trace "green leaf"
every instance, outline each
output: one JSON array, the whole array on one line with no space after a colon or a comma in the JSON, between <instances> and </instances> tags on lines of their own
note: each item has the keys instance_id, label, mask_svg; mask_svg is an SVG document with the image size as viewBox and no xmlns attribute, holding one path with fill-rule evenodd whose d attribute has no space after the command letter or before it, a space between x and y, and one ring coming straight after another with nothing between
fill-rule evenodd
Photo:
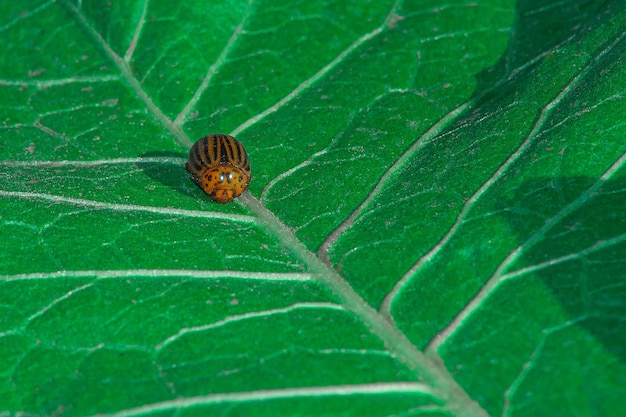
<instances>
[{"instance_id":1,"label":"green leaf","mask_svg":"<svg viewBox=\"0 0 626 417\"><path fill-rule=\"evenodd\" d=\"M626 5L622 0L437 2L252 2L31 0L0 4L0 415L314 416L620 416L626 414L626 124L624 120L626 73ZM233 133L247 148L253 170L249 191L227 206L214 203L189 179L184 166L191 143L209 133Z\"/></svg>"}]
</instances>

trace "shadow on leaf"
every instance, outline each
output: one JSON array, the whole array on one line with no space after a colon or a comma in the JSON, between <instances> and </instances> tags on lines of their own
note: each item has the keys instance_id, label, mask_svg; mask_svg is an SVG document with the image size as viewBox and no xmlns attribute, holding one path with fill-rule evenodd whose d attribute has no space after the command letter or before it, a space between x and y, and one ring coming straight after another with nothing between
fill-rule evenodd
<instances>
[{"instance_id":1,"label":"shadow on leaf","mask_svg":"<svg viewBox=\"0 0 626 417\"><path fill-rule=\"evenodd\" d=\"M501 80L509 78L513 70L532 64L522 71L529 73L545 59L549 56L551 51L567 41L576 42L590 32L598 28L617 15L626 8L626 3L622 0L606 0L602 1L586 0L578 0L562 2L555 2L543 0L519 0L516 5L516 13L507 50L495 65L478 74L476 91L481 92L487 90ZM518 77L518 83L527 76Z\"/></svg>"},{"instance_id":2,"label":"shadow on leaf","mask_svg":"<svg viewBox=\"0 0 626 417\"><path fill-rule=\"evenodd\" d=\"M544 283L569 316L568 321L584 329L603 345L606 351L626 362L626 283L624 276L626 269L626 217L624 211L626 200L626 179L609 180L594 190L598 179L589 177L572 177L568 178L539 178L524 183L507 198L500 201L499 207L510 227L526 248L522 258L509 267L507 272L521 271L525 269ZM525 279L524 274L512 279Z\"/></svg>"},{"instance_id":3,"label":"shadow on leaf","mask_svg":"<svg viewBox=\"0 0 626 417\"><path fill-rule=\"evenodd\" d=\"M147 176L171 189L195 199L200 198L203 194L201 190L190 180L184 165L187 158L184 154L172 152L149 152L141 155L145 161L138 162L137 165Z\"/></svg>"}]
</instances>

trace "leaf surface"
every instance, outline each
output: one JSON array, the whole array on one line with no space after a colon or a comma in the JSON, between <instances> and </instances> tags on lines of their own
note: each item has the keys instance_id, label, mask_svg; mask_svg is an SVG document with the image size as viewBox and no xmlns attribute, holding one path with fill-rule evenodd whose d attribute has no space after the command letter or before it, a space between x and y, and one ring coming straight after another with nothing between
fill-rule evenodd
<instances>
[{"instance_id":1,"label":"leaf surface","mask_svg":"<svg viewBox=\"0 0 626 417\"><path fill-rule=\"evenodd\" d=\"M62 1L31 1L0 4L0 300L0 414L84 416L100 415L531 416L617 416L626 413L626 179L626 126L624 118L626 75L626 13L624 1L550 3L537 1L421 2L270 2ZM233 133L247 148L253 170L250 191L228 205L213 204L183 170L190 144L208 133Z\"/></svg>"}]
</instances>

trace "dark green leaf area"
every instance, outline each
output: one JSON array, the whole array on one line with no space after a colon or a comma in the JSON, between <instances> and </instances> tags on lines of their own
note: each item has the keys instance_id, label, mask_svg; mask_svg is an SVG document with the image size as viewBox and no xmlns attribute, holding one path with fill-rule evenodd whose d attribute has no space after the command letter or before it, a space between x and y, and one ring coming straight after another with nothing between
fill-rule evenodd
<instances>
[{"instance_id":1,"label":"dark green leaf area","mask_svg":"<svg viewBox=\"0 0 626 417\"><path fill-rule=\"evenodd\" d=\"M316 74L361 37L383 24L385 16L393 8L393 2L385 0L363 7L348 3L327 3L323 1L313 1L309 2L289 1L276 6L254 8L254 15L243 23L243 33L237 37L237 46L226 51L226 62L199 102L199 108L218 109L212 114L200 114L190 120L188 125L193 132L207 125L218 126L218 130L230 131L244 121L265 111L285 98L306 80L316 78ZM300 130L309 130L310 120L296 130L287 129L288 125L283 125L278 136L264 135L264 147L274 146ZM310 102L289 113L290 118L307 120L311 112L323 113L319 103ZM245 135L255 135L255 128Z\"/></svg>"},{"instance_id":2,"label":"dark green leaf area","mask_svg":"<svg viewBox=\"0 0 626 417\"><path fill-rule=\"evenodd\" d=\"M269 282L230 278L178 278L174 276L170 279L159 278L126 280L118 277L95 279L78 278L61 280L47 279L50 283L42 290L33 289L29 284L42 279L23 280L15 279L4 283L5 305L10 306L13 299L17 305L30 298L39 301L25 308L5 311L4 324L13 333L30 335L45 346L74 346L85 348L105 342L114 346L136 346L147 350L163 341L182 327L198 326L207 322L223 320L231 315L241 315L247 312L266 309L270 307L284 308L299 302L311 303L332 300L328 295L313 283ZM281 299L274 302L265 298L266 294L281 294Z\"/></svg>"},{"instance_id":3,"label":"dark green leaf area","mask_svg":"<svg viewBox=\"0 0 626 417\"><path fill-rule=\"evenodd\" d=\"M8 237L1 242L0 263L3 274L50 272L60 270L69 270L160 269L235 270L265 272L291 272L304 270L302 264L280 245L278 241L268 237L265 231L254 224L207 217L196 218L177 215L139 211L123 212L57 205L45 201L19 204L25 212L19 214L12 209L14 203L9 199L4 199L2 205L8 213L1 228ZM46 207L46 214L42 215L40 207ZM247 256L240 255L243 250Z\"/></svg>"},{"instance_id":4,"label":"dark green leaf area","mask_svg":"<svg viewBox=\"0 0 626 417\"><path fill-rule=\"evenodd\" d=\"M624 391L614 389L623 386L626 356L626 329L622 318L626 312L626 287L623 282L626 239L622 213L625 201L622 169L613 174L613 178L604 182L593 181L586 177L536 180L509 189L515 191L509 201L504 196L493 198L496 208L487 211L498 215L480 218L463 225L464 230L474 224L473 231L479 233L490 224L510 230L509 237L517 237L518 242L499 239L487 245L453 242L449 245L458 258L473 260L464 262L465 272L456 283L439 277L452 277L443 264L429 268L412 289L401 293L393 312L398 317L408 317L412 303L419 298L425 308L444 312L454 303L469 303L454 295L466 293L479 298L469 308L470 318L463 321L440 351L448 367L457 371L459 379L492 414L499 415L507 404L501 392L509 392L510 404L526 404L527 398L536 398L543 403L556 402L560 395L553 398L546 393L554 378L559 378L564 392L571 393L571 403L561 415L569 415L571 408L594 409L586 392L590 386L608 409L623 409ZM474 274L496 249L509 245L515 255L491 260L494 271L487 279L499 285L488 297L478 292L483 283ZM450 319L444 324L437 324L425 317L420 321L400 320L411 335L428 334L428 328L443 328L455 316L450 311ZM575 351L584 367L569 367L569 357ZM538 410L531 405L521 414L531 416ZM485 378L477 381L474 376L480 369ZM427 276L435 277L429 284L422 279ZM419 286L432 289L428 293Z\"/></svg>"},{"instance_id":5,"label":"dark green leaf area","mask_svg":"<svg viewBox=\"0 0 626 417\"><path fill-rule=\"evenodd\" d=\"M626 313L626 287L624 283L624 254L626 250L626 226L621 215L625 203L624 168L615 169L615 163L606 172L604 181L586 177L534 179L511 188L508 197L493 199L499 208L494 210L520 242L516 256L507 258L489 279L499 283L497 289L486 299L479 293L479 304L440 351L450 369L457 369L460 380L492 414L500 414L503 408L519 409L520 415L534 416L538 411L535 400L547 405L565 400L566 405L557 415L570 416L573 410L596 410L596 400L601 402L600 409L626 411L623 400L626 365L626 327L622 318ZM557 377L568 398L551 393L549 387ZM478 369L484 370L487 381L476 382L474 376ZM437 308L444 308L450 302L428 301ZM581 366L568 366L572 355ZM586 394L593 386L593 397ZM483 259L476 253L475 260Z\"/></svg>"},{"instance_id":6,"label":"dark green leaf area","mask_svg":"<svg viewBox=\"0 0 626 417\"><path fill-rule=\"evenodd\" d=\"M3 87L6 105L0 106L0 121L10 128L3 131L3 142L0 151L3 160L35 161L96 161L123 157L132 158L148 152L181 150L174 147L172 139L167 136L151 115L147 114L143 105L117 77L82 80L68 80L64 82L48 84L44 81L24 81L23 85Z\"/></svg>"},{"instance_id":7,"label":"dark green leaf area","mask_svg":"<svg viewBox=\"0 0 626 417\"><path fill-rule=\"evenodd\" d=\"M90 0L77 3L84 15L88 17L89 24L93 26L95 30L112 50L120 56L124 56L126 50L132 42L132 38L142 18L144 4L130 0L122 0L109 3L105 5L96 1L88 1ZM153 20L157 16L144 16L144 19Z\"/></svg>"},{"instance_id":8,"label":"dark green leaf area","mask_svg":"<svg viewBox=\"0 0 626 417\"><path fill-rule=\"evenodd\" d=\"M3 359L3 367L0 380L0 401L5 409L20 409L21 404L20 397L15 391L15 384L11 377L13 368L12 365L18 362L26 356L31 345L27 337L17 334L4 334L0 339L0 354ZM2 310L3 314L6 310L5 306ZM3 322L3 329L5 329L5 322Z\"/></svg>"},{"instance_id":9,"label":"dark green leaf area","mask_svg":"<svg viewBox=\"0 0 626 417\"><path fill-rule=\"evenodd\" d=\"M424 100L415 94L398 93L383 98L373 107L377 110L372 114L366 113L359 115L353 124L355 128L338 137L328 148L315 158L310 166L303 166L287 178L281 179L279 183L270 183L266 193L266 200L269 207L286 215L290 213L300 221L303 215L312 221L297 228L297 235L309 243L313 247L318 247L331 230L338 225L360 200L366 197L373 178L382 175L385 169L385 162L398 157L402 149L408 146L404 136L398 133L409 128L405 120L394 118L401 108L414 107ZM317 196L316 204L303 204L304 199L311 195ZM387 131L377 131L375 126L379 126L386 120Z\"/></svg>"},{"instance_id":10,"label":"dark green leaf area","mask_svg":"<svg viewBox=\"0 0 626 417\"><path fill-rule=\"evenodd\" d=\"M237 204L222 205L212 202L209 196L191 180L185 168L186 156L180 153L162 152L155 152L142 155L144 157L115 160L83 161L47 161L32 163L24 162L14 164L10 162L0 165L0 183L4 190L28 194L33 199L54 202L65 201L65 203L108 209L127 210L131 212L159 212L165 216L177 214L188 217L211 217L210 213L248 214L248 210Z\"/></svg>"},{"instance_id":11,"label":"dark green leaf area","mask_svg":"<svg viewBox=\"0 0 626 417\"><path fill-rule=\"evenodd\" d=\"M597 251L611 258L623 240L624 220L624 178L624 141L611 133L611 121L603 125L600 111L616 114L619 106L610 100L603 102L597 112L589 111L576 118L568 118L557 128L546 130L525 151L506 174L472 206L455 237L449 241L449 249L445 253L454 254L455 263L445 262L444 258L421 270L412 289L401 295L395 305L399 317L408 312L412 302L424 297L429 305L441 312L449 310L450 318L456 313L451 308L455 293L460 307L466 303L461 294L474 295L487 277L531 267L540 267L545 263L555 263L557 270L562 262ZM430 276L443 297L427 297L428 286L423 286ZM582 133L586 126L595 126L606 140L601 143L595 141L593 135ZM415 329L427 327L426 320L420 325L414 319L406 324ZM600 283L612 278L602 275L591 275ZM488 241L479 241L472 238L486 234L492 237ZM550 173L559 172L559 176L541 177L538 172ZM522 251L513 257L510 253L520 246ZM402 306L402 299L407 303L407 311ZM583 176L592 171L596 177ZM458 273L458 268L464 270L463 274ZM448 288L442 294L441 288Z\"/></svg>"},{"instance_id":12,"label":"dark green leaf area","mask_svg":"<svg viewBox=\"0 0 626 417\"><path fill-rule=\"evenodd\" d=\"M626 6L621 0L610 0L602 2L597 2L586 0L575 0L538 10L536 1L517 1L517 17L514 41L511 46L517 53L512 57L515 61L513 66L523 64L535 58L539 52L547 51L570 39L573 35L580 39L589 31L593 31L623 11Z\"/></svg>"},{"instance_id":13,"label":"dark green leaf area","mask_svg":"<svg viewBox=\"0 0 626 417\"><path fill-rule=\"evenodd\" d=\"M283 3L279 7L241 2L208 4L191 2L151 4L147 16L142 17L141 5L133 2L116 2L105 8L95 0L81 6L84 12L119 56L128 55L128 49L135 49L131 38L138 26L143 29L130 63L134 75L141 80L148 93L169 118L174 119L206 77L212 81L199 103L199 108L220 109L213 114L203 112L191 115L191 131L205 130L208 124L216 131L225 132L278 101L345 49L355 38L381 24L384 17L391 7L391 2L379 2L366 8L315 1L304 3L291 1ZM213 71L215 63L220 63L220 71Z\"/></svg>"},{"instance_id":14,"label":"dark green leaf area","mask_svg":"<svg viewBox=\"0 0 626 417\"><path fill-rule=\"evenodd\" d=\"M561 416L592 414L600 410L607 415L626 412L623 399L626 394L625 329L622 321L625 297L622 283L602 283L603 288L585 288L587 276L602 276L610 270L589 270L584 261L568 264L559 270L519 276L503 283L494 295L482 303L479 311L463 323L458 333L440 350L449 369L454 369L458 379L492 415L498 415L507 410L521 416L536 416L547 403L555 409L554 415ZM553 390L555 381L559 381L558 393ZM482 378L478 381L474 374L480 370ZM571 366L571 360L580 365Z\"/></svg>"},{"instance_id":15,"label":"dark green leaf area","mask_svg":"<svg viewBox=\"0 0 626 417\"><path fill-rule=\"evenodd\" d=\"M3 79L26 82L82 76L98 76L111 73L109 63L75 25L69 21L66 13L57 3L34 1L25 2L3 2L0 6L0 16L2 16L2 59L0 59L0 71Z\"/></svg>"},{"instance_id":16,"label":"dark green leaf area","mask_svg":"<svg viewBox=\"0 0 626 417\"><path fill-rule=\"evenodd\" d=\"M626 348L624 264L626 257L624 102L626 79L626 4L623 0L550 2L531 0L363 2L232 0L220 2L148 0L32 0L0 3L0 410L24 416L303 416L625 416ZM247 148L253 168L249 194L228 205L216 204L190 180L184 168L189 142L216 132L234 134Z\"/></svg>"},{"instance_id":17,"label":"dark green leaf area","mask_svg":"<svg viewBox=\"0 0 626 417\"><path fill-rule=\"evenodd\" d=\"M451 297L443 297L433 305L442 304L437 310L442 313L448 310L451 317L495 270L511 250L541 228L543 223L585 192L585 184L568 187L569 198L551 205L549 193L537 207L516 208L516 213L528 213L515 221L521 227L513 237L509 232L509 222L501 216L510 210L506 206L515 190L537 177L575 178L593 173L593 181L608 171L625 151L623 137L612 133L615 117L622 112L618 98L623 89L623 62L619 59L622 43L607 43L613 33L597 34L596 45L567 44L557 53L571 58L573 67L555 76L557 60L545 60L541 65L519 73L517 82L507 82L483 97L452 126L416 151L405 167L398 172L375 201L338 242L331 252L332 257L358 289L368 282L364 296L377 306L402 276L434 247L438 262L426 265L404 290L394 304L401 322L404 298L411 327L432 323L428 309L422 310L430 317L415 321L412 308L416 303L431 302L429 281L439 291L447 287ZM371 238L366 245L354 246L354 238L365 233ZM515 203L524 207L528 195L515 195ZM398 259L384 256L389 250L403 254ZM537 197L545 195L543 188L533 190ZM595 83L597 88L582 88L588 83ZM602 135L603 142L596 141L598 133ZM450 300L458 300L457 308ZM592 50L583 55L585 48Z\"/></svg>"},{"instance_id":18,"label":"dark green leaf area","mask_svg":"<svg viewBox=\"0 0 626 417\"><path fill-rule=\"evenodd\" d=\"M131 406L135 404L138 397L148 402L153 402L169 394L168 386L159 379L159 371L148 353L125 348L120 350L98 346L84 351L76 350L48 349L35 347L23 359L31 366L27 369L17 368L14 379L24 394L21 400L22 407L44 414L51 414L58 412L68 415L83 415L94 409L111 411L118 407ZM115 397L103 396L102 392L112 393Z\"/></svg>"},{"instance_id":19,"label":"dark green leaf area","mask_svg":"<svg viewBox=\"0 0 626 417\"><path fill-rule=\"evenodd\" d=\"M384 351L379 341L374 338L347 313L323 307L297 307L292 310L264 316L228 320L222 325L211 328L202 328L183 334L159 348L158 361L162 364L164 375L173 382L178 392L186 396L199 395L207 391L235 392L259 389L273 389L340 384L348 384L405 380L414 380L413 376ZM201 375L196 371L203 368ZM343 329L348 331L337 331L333 329ZM248 341L242 345L242 338Z\"/></svg>"},{"instance_id":20,"label":"dark green leaf area","mask_svg":"<svg viewBox=\"0 0 626 417\"><path fill-rule=\"evenodd\" d=\"M623 215L626 198L626 163L618 162L607 174L611 179L603 180L588 177L554 178L540 178L525 183L516 190L514 201L507 202L509 209L503 212L508 223L514 232L524 232L523 222L534 223L533 216L549 215L549 220L541 224L537 218L536 223L542 226L532 235L520 237L527 239L522 254L507 266L506 271L510 273L528 268L542 268L599 253L605 253L607 257L607 267L612 261L613 254L619 253L619 247L625 242L626 219ZM602 282L607 277L597 277Z\"/></svg>"},{"instance_id":21,"label":"dark green leaf area","mask_svg":"<svg viewBox=\"0 0 626 417\"><path fill-rule=\"evenodd\" d=\"M302 124L314 124L314 129L303 133L306 147L292 145L293 138L276 131L281 140L272 150L277 162L260 169L273 180L263 190L264 202L289 225L296 229L298 237L313 249L317 248L329 234L359 206L385 174L399 169L393 165L430 126L461 103L460 97L470 95L474 86L474 74L487 62L495 61L498 49L491 50L492 57L476 52L480 60L470 53L475 37L491 36L501 52L505 48L506 37L488 30L488 35L474 28L490 12L479 8L450 7L434 14L417 11L401 10L408 14L389 29L367 41L366 53L349 57L313 90L304 94L282 111L286 114L300 113L315 103L324 102L326 107L307 110L306 117L296 122L285 117L285 131L292 131ZM439 30L446 30L452 20L472 34L466 38L436 36ZM436 56L444 50L458 58L460 67L449 73L451 67L442 64ZM394 187L393 205L405 191L407 181L414 181L415 172L403 174L403 182ZM446 99L437 100L442 88L428 84L431 77L437 79L446 78ZM257 152L262 161L272 159L261 150ZM264 183L251 185L253 192ZM317 197L313 203L309 202L311 194ZM325 108L333 108L331 114ZM280 111L276 117L283 118ZM287 171L288 175L277 174Z\"/></svg>"},{"instance_id":22,"label":"dark green leaf area","mask_svg":"<svg viewBox=\"0 0 626 417\"><path fill-rule=\"evenodd\" d=\"M228 279L172 279L72 279L54 281L47 292L36 291L29 280L4 281L2 293L19 295L11 299L20 304L19 294L42 301L30 311L15 309L14 318L3 327L11 330L0 339L5 359L14 358L8 366L15 390L12 395L6 391L7 400L33 412L50 413L54 404L64 407L70 415L81 415L95 409L104 412L128 408L179 396L204 395L208 392L251 391L263 389L385 382L412 381L416 377L386 351L380 342L354 316L337 305L328 303L329 296L313 283L276 282Z\"/></svg>"}]
</instances>

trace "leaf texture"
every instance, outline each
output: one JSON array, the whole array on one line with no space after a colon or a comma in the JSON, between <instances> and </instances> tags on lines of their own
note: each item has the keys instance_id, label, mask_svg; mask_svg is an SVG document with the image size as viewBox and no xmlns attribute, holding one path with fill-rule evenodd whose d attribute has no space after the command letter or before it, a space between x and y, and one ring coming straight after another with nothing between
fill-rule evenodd
<instances>
[{"instance_id":1,"label":"leaf texture","mask_svg":"<svg viewBox=\"0 0 626 417\"><path fill-rule=\"evenodd\" d=\"M626 14L624 1L483 1L275 2L230 0L213 4L207 2L30 0L0 4L0 310L0 415L55 416L215 415L232 416L620 416L626 412L626 166L625 84ZM247 147L252 167L251 190L229 205L214 204L189 178L183 167L192 142L209 133L232 133Z\"/></svg>"}]
</instances>

